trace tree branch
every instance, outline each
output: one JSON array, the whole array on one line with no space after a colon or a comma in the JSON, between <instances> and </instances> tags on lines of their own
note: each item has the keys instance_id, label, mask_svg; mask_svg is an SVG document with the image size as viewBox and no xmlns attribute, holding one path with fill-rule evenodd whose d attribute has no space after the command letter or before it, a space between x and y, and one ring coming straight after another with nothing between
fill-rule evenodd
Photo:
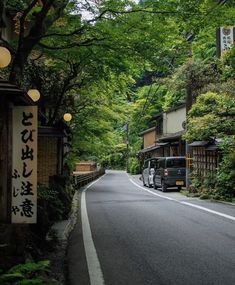
<instances>
[{"instance_id":1,"label":"tree branch","mask_svg":"<svg viewBox=\"0 0 235 285\"><path fill-rule=\"evenodd\" d=\"M88 39L80 43L74 43L63 46L49 46L45 44L41 43L37 44L43 48L52 50L56 50L69 49L75 47L90 46L94 44L94 42L99 42L104 40L107 38L95 38L91 39Z\"/></svg>"},{"instance_id":2,"label":"tree branch","mask_svg":"<svg viewBox=\"0 0 235 285\"><path fill-rule=\"evenodd\" d=\"M108 12L115 15L118 14L126 14L137 13L141 12L141 13L158 14L177 14L194 15L200 15L204 13L195 13L183 11L155 11L151 9L147 10L148 9L138 9L123 11L118 11L110 9L109 9L102 11L102 15L108 13Z\"/></svg>"},{"instance_id":3,"label":"tree branch","mask_svg":"<svg viewBox=\"0 0 235 285\"><path fill-rule=\"evenodd\" d=\"M180 11L182 12L176 11L156 11L144 9L138 9L126 11L118 11L110 9L106 9L98 16L93 19L87 21L86 23L89 24L93 23L103 18L108 19L104 17L106 15L104 14L110 13L114 15L123 14L137 13L142 12L142 13L159 14L177 14L202 15L198 13L186 12ZM54 36L61 37L68 37L70 36L82 34L82 32L85 28L85 26L75 30L72 32L67 34L53 33L42 36L41 38L46 38Z\"/></svg>"}]
</instances>

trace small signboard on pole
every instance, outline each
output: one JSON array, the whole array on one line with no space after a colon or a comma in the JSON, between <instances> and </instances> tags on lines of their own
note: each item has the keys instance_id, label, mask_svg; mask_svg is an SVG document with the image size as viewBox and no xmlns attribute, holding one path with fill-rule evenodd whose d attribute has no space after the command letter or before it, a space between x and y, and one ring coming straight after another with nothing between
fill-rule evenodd
<instances>
[{"instance_id":1,"label":"small signboard on pole","mask_svg":"<svg viewBox=\"0 0 235 285\"><path fill-rule=\"evenodd\" d=\"M11 212L11 219L12 223L36 223L37 217L37 106L18 106L13 108L13 134L12 138L13 140L12 144L13 148L12 159L12 189Z\"/></svg>"},{"instance_id":2,"label":"small signboard on pole","mask_svg":"<svg viewBox=\"0 0 235 285\"><path fill-rule=\"evenodd\" d=\"M217 31L217 53L218 57L220 57L228 50L234 45L235 41L235 28L231 26L232 27L220 27Z\"/></svg>"}]
</instances>

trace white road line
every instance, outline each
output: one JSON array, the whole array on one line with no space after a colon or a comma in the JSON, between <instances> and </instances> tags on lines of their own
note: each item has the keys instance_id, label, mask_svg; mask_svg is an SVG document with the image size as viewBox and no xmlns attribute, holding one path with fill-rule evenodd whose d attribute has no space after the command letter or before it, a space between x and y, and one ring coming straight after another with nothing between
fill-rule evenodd
<instances>
[{"instance_id":1,"label":"white road line","mask_svg":"<svg viewBox=\"0 0 235 285\"><path fill-rule=\"evenodd\" d=\"M145 191L151 193L151 194L165 199L174 201L178 202L178 200L162 195L154 192L139 185L130 178L129 179L131 182L132 183L136 186Z\"/></svg>"},{"instance_id":2,"label":"white road line","mask_svg":"<svg viewBox=\"0 0 235 285\"><path fill-rule=\"evenodd\" d=\"M88 269L90 280L90 284L93 285L103 285L105 284L102 271L93 240L88 216L87 212L86 201L86 190L89 188L98 181L105 176L102 176L97 180L92 183L82 192L81 201L81 210L82 228L83 238Z\"/></svg>"},{"instance_id":3,"label":"white road line","mask_svg":"<svg viewBox=\"0 0 235 285\"><path fill-rule=\"evenodd\" d=\"M201 206L186 202L182 202L182 200L180 203L188 206L200 209L204 211L212 213L226 218L231 220L235 221L235 217L219 212L206 208Z\"/></svg>"},{"instance_id":4,"label":"white road line","mask_svg":"<svg viewBox=\"0 0 235 285\"><path fill-rule=\"evenodd\" d=\"M208 212L216 215L221 216L230 220L235 221L235 217L233 216L228 215L220 212L209 209L201 206L186 202L181 201L176 199L171 198L164 195L158 194L152 191L141 186L135 182L130 178L129 179L131 183L132 183L139 188L140 188L145 191L151 193L153 195L160 197L164 199L170 200L178 203L192 207Z\"/></svg>"}]
</instances>

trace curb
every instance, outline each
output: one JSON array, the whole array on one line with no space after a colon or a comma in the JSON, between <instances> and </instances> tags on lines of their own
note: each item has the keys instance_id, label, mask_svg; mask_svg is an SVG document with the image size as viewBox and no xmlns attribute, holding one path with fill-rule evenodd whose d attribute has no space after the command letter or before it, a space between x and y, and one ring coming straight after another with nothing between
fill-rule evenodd
<instances>
[{"instance_id":1,"label":"curb","mask_svg":"<svg viewBox=\"0 0 235 285\"><path fill-rule=\"evenodd\" d=\"M224 201L211 199L206 199L209 201L213 203L219 203L227 205L234 206L235 208L235 203L228 202ZM138 179L137 175L131 175L129 172L129 174L134 180L138 181L142 181L141 178L141 174ZM187 195L184 197L197 198L199 199L199 197L195 197L187 196ZM180 194L183 196L184 196L183 194L179 193Z\"/></svg>"},{"instance_id":2,"label":"curb","mask_svg":"<svg viewBox=\"0 0 235 285\"><path fill-rule=\"evenodd\" d=\"M62 241L67 241L69 237L70 234L74 228L77 222L78 217L78 213L80 209L80 204L81 194L85 188L89 186L89 184L98 179L100 178L98 177L86 185L80 188L75 190L75 193L73 197L71 205L71 209L67 223L62 231L59 236L58 239ZM101 178L104 174L100 176ZM53 229L53 226L52 227Z\"/></svg>"},{"instance_id":3,"label":"curb","mask_svg":"<svg viewBox=\"0 0 235 285\"><path fill-rule=\"evenodd\" d=\"M225 205L235 206L235 203L228 202L224 201L211 199L210 201L216 203L227 204Z\"/></svg>"},{"instance_id":4,"label":"curb","mask_svg":"<svg viewBox=\"0 0 235 285\"><path fill-rule=\"evenodd\" d=\"M50 237L50 231L53 230L55 231L57 236L58 240L66 243L71 232L75 226L77 220L79 208L80 194L78 190L75 190L75 191L71 204L71 208L68 219L57 222L53 224L47 234L46 240L47 239L48 240L52 239Z\"/></svg>"},{"instance_id":5,"label":"curb","mask_svg":"<svg viewBox=\"0 0 235 285\"><path fill-rule=\"evenodd\" d=\"M80 196L79 198L80 192L79 194L78 190L75 190L75 193L73 197L72 202L71 211L69 217L68 222L63 232L62 236L62 240L67 240L71 232L74 228L77 221L77 219L78 215L77 215L79 208L79 204Z\"/></svg>"}]
</instances>

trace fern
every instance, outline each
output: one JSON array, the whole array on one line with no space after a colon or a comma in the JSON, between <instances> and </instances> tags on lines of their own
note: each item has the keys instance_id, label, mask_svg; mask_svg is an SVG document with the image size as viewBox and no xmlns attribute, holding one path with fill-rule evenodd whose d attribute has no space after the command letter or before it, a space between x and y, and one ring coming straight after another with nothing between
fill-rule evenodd
<instances>
[{"instance_id":1,"label":"fern","mask_svg":"<svg viewBox=\"0 0 235 285\"><path fill-rule=\"evenodd\" d=\"M50 261L48 260L43 260L45 261L34 262L30 262L23 264L19 264L15 266L12 267L7 273L0 275L0 284L3 285L9 285L13 284L18 285L52 285L56 284L54 280L49 280L43 276L49 272Z\"/></svg>"}]
</instances>

